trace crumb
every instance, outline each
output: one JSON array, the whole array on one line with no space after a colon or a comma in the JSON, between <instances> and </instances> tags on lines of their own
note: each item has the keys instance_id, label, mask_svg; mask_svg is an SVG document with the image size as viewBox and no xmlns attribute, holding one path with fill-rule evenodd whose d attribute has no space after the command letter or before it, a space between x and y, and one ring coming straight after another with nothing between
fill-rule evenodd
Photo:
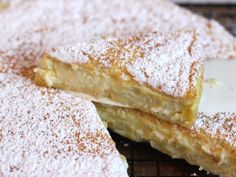
<instances>
[{"instance_id":1,"label":"crumb","mask_svg":"<svg viewBox=\"0 0 236 177\"><path fill-rule=\"evenodd\" d=\"M121 77L122 79L127 81L128 80L128 76L123 73L122 73Z\"/></svg>"},{"instance_id":2,"label":"crumb","mask_svg":"<svg viewBox=\"0 0 236 177\"><path fill-rule=\"evenodd\" d=\"M198 174L195 173L191 174L191 176L198 176L196 175Z\"/></svg>"},{"instance_id":3,"label":"crumb","mask_svg":"<svg viewBox=\"0 0 236 177\"><path fill-rule=\"evenodd\" d=\"M122 144L125 146L123 147L128 147L130 145L127 143Z\"/></svg>"},{"instance_id":4,"label":"crumb","mask_svg":"<svg viewBox=\"0 0 236 177\"><path fill-rule=\"evenodd\" d=\"M220 81L216 81L218 80L211 78L213 79L207 79L206 78L205 83L209 84L211 88L215 87L219 82Z\"/></svg>"},{"instance_id":5,"label":"crumb","mask_svg":"<svg viewBox=\"0 0 236 177\"><path fill-rule=\"evenodd\" d=\"M203 169L204 168L200 166L199 169L199 171L202 171Z\"/></svg>"},{"instance_id":6,"label":"crumb","mask_svg":"<svg viewBox=\"0 0 236 177\"><path fill-rule=\"evenodd\" d=\"M104 128L108 128L108 123L104 121L102 121L104 126L106 127Z\"/></svg>"},{"instance_id":7,"label":"crumb","mask_svg":"<svg viewBox=\"0 0 236 177\"><path fill-rule=\"evenodd\" d=\"M124 147L128 147L129 145L129 143L124 142L121 140L119 141L121 145L122 144Z\"/></svg>"}]
</instances>

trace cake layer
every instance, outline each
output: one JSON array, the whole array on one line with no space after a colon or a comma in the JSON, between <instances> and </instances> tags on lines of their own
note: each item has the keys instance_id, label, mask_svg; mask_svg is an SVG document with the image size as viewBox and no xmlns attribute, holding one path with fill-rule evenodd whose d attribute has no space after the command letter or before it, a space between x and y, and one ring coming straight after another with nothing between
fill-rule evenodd
<instances>
[{"instance_id":1,"label":"cake layer","mask_svg":"<svg viewBox=\"0 0 236 177\"><path fill-rule=\"evenodd\" d=\"M195 119L198 108L198 104L201 94L203 69L201 44L197 36L194 32L183 31L178 33L152 33L136 35L128 37L124 37L104 39L75 45L67 45L55 48L43 56L36 71L36 83L40 85L68 90L75 92L82 93L87 98L85 94L89 95L93 101L104 102L104 100L112 100L104 103L117 103L126 107L135 108L153 114L164 120L179 124L188 127L192 125Z\"/></svg>"},{"instance_id":2,"label":"cake layer","mask_svg":"<svg viewBox=\"0 0 236 177\"><path fill-rule=\"evenodd\" d=\"M96 107L99 114L103 121L107 122L109 128L115 132L134 141L141 142L149 142L151 146L169 155L174 158L183 158L191 164L200 166L211 173L219 175L222 177L235 177L236 175L236 120L236 113L199 113L195 124L189 129L181 126L168 123L151 115L133 109L109 106L96 103Z\"/></svg>"}]
</instances>

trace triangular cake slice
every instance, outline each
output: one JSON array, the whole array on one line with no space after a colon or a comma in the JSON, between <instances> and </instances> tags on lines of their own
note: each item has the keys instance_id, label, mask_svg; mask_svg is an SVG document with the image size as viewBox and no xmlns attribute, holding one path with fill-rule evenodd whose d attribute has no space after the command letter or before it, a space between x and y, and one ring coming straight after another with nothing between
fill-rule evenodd
<instances>
[{"instance_id":1,"label":"triangular cake slice","mask_svg":"<svg viewBox=\"0 0 236 177\"><path fill-rule=\"evenodd\" d=\"M184 159L192 165L197 165L210 172L221 176L222 177L236 177L236 130L236 113L199 113L195 123L191 128L187 128L169 123L156 118L152 115L133 109L117 107L96 103L96 107L99 114L103 121L107 122L109 128L115 132L134 141L141 142L149 142L153 148L155 148L169 155L174 158L179 158Z\"/></svg>"},{"instance_id":2,"label":"triangular cake slice","mask_svg":"<svg viewBox=\"0 0 236 177\"><path fill-rule=\"evenodd\" d=\"M45 86L59 88L71 91L83 97L99 102L113 105L138 109L152 114L164 120L184 126L188 127L192 125L195 119L198 108L198 104L201 94L203 70L202 57L202 51L198 35L195 32L184 31L177 33L152 33L135 35L128 37L113 38L97 40L90 43L82 43L75 45L67 45L58 47L53 49L42 57L37 70L36 83Z\"/></svg>"},{"instance_id":3,"label":"triangular cake slice","mask_svg":"<svg viewBox=\"0 0 236 177\"><path fill-rule=\"evenodd\" d=\"M18 75L0 73L0 158L0 176L56 176L61 177L68 176L72 177L79 176L83 177L88 176L92 177L109 176L127 177L126 164L122 159L116 148L114 143L99 117L94 106L91 102L54 89L39 88L29 80Z\"/></svg>"},{"instance_id":4,"label":"triangular cake slice","mask_svg":"<svg viewBox=\"0 0 236 177\"><path fill-rule=\"evenodd\" d=\"M210 60L205 63L205 79L202 98L200 105L200 112L194 124L191 128L186 128L176 125L168 123L149 114L149 115L137 110L98 104L96 103L97 110L103 120L107 122L109 128L121 135L129 138L135 141L145 141L150 142L151 145L161 151L168 154L174 158L182 158L188 161L189 163L200 166L212 173L219 175L222 177L236 177L236 92L236 78L231 76L236 75L236 60Z\"/></svg>"}]
</instances>

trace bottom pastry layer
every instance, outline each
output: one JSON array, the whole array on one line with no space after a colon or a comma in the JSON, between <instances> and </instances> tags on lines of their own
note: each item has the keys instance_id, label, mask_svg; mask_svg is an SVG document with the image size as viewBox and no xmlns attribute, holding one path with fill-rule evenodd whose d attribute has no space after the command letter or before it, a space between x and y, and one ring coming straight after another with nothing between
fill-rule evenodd
<instances>
[{"instance_id":1,"label":"bottom pastry layer","mask_svg":"<svg viewBox=\"0 0 236 177\"><path fill-rule=\"evenodd\" d=\"M107 122L108 128L121 135L135 141L140 142L144 141L149 142L151 146L169 155L174 158L183 158L191 164L198 165L202 167L206 170L214 174L220 175L222 177L235 177L236 175L236 120L236 113L219 113L209 114L199 113L195 124L189 129L157 119L153 116L134 109L124 108L95 103L98 112L103 121Z\"/></svg>"}]
</instances>

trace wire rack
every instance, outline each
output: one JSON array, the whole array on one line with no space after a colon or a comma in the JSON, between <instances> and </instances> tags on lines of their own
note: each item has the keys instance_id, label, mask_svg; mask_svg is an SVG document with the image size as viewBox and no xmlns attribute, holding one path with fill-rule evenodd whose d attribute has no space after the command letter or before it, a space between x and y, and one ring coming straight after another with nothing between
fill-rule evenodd
<instances>
[{"instance_id":1,"label":"wire rack","mask_svg":"<svg viewBox=\"0 0 236 177\"><path fill-rule=\"evenodd\" d=\"M174 159L150 147L150 145L146 143L139 143L133 142L114 133L110 132L113 139L116 143L117 148L121 154L125 156L128 162L129 167L128 172L131 177L167 177L165 176L174 177L187 176L210 177L218 177L207 173L206 171L202 170L197 166L193 166L187 163L186 161L178 159Z\"/></svg>"},{"instance_id":2,"label":"wire rack","mask_svg":"<svg viewBox=\"0 0 236 177\"><path fill-rule=\"evenodd\" d=\"M126 156L129 166L128 172L131 177L163 177L167 176L172 177L188 176L209 177L217 177L217 176L210 174L203 170L199 169L199 167L190 165L186 161L177 159L173 159L166 155L150 147L150 145L146 143L136 143L122 137L114 133L110 132L115 142L120 153ZM208 18L212 18L218 21L229 31L236 36L236 5L216 5L208 4L200 5L182 4L180 5L190 9L191 10Z\"/></svg>"}]
</instances>

